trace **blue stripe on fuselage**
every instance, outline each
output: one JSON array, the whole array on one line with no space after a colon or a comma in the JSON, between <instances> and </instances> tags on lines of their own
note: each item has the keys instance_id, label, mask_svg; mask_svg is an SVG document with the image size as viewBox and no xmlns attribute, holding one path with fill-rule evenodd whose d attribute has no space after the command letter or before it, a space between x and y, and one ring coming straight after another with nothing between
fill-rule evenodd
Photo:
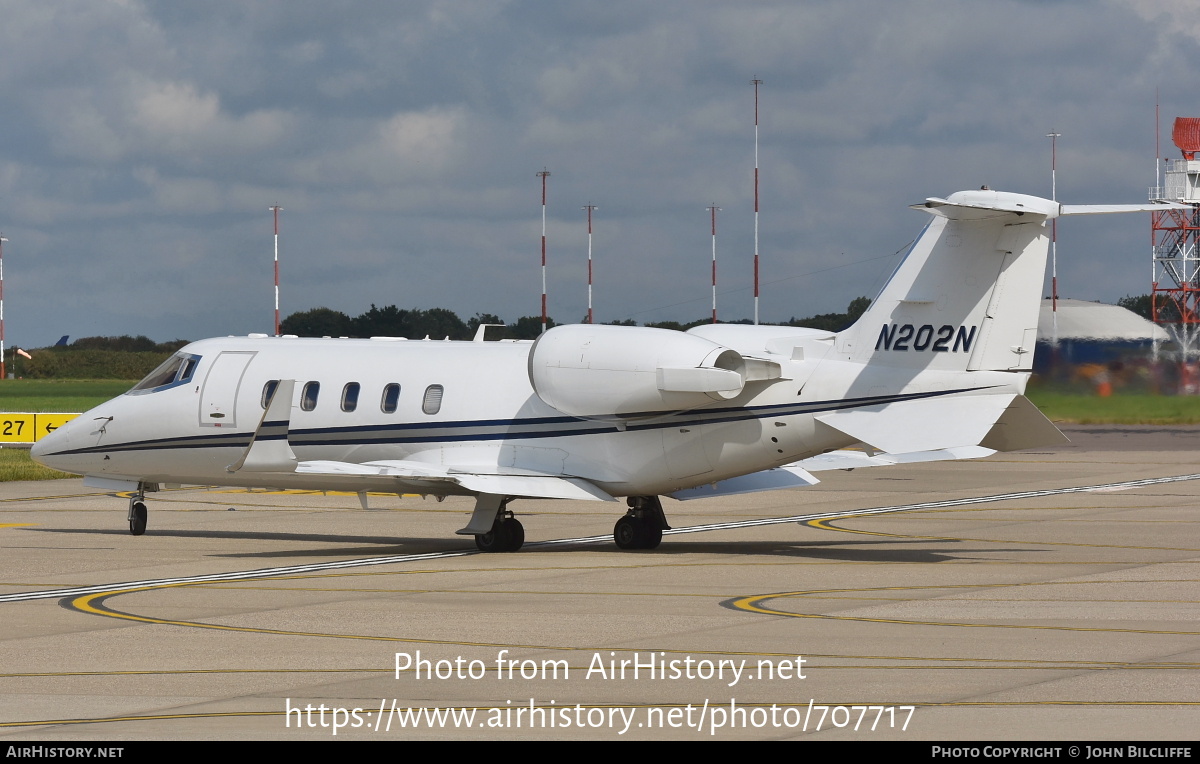
<instances>
[{"instance_id":1,"label":"blue stripe on fuselage","mask_svg":"<svg viewBox=\"0 0 1200 764\"><path fill-rule=\"evenodd\" d=\"M457 442L536 439L622 432L617 425L574 417L557 416L525 419L478 420L300 429L287 431L288 442L295 447L320 446L349 446L369 444L406 444L426 442ZM658 412L640 415L643 420L661 416L670 419L647 422L627 422L624 431L639 431L685 426L694 426L772 417L810 414L949 395L986 389L982 387L930 392L887 395L804 403L775 404L753 407L731 407L688 412ZM61 455L175 449L227 447L246 448L250 443L253 432L175 437L72 449L55 453ZM279 439L274 435L263 439ZM473 432L458 432L466 428Z\"/></svg>"}]
</instances>

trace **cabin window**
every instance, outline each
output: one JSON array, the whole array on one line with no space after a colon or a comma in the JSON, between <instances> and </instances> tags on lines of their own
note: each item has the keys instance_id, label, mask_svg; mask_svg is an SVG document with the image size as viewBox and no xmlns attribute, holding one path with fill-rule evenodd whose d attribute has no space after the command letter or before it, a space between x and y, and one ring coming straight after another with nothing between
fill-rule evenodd
<instances>
[{"instance_id":1,"label":"cabin window","mask_svg":"<svg viewBox=\"0 0 1200 764\"><path fill-rule=\"evenodd\" d=\"M391 383L385 386L381 400L381 409L383 413L395 413L397 409L399 395L401 390L401 386L395 383Z\"/></svg>"},{"instance_id":2,"label":"cabin window","mask_svg":"<svg viewBox=\"0 0 1200 764\"><path fill-rule=\"evenodd\" d=\"M360 389L360 383L352 382L346 384L343 390L341 403L341 407L344 412L352 412L356 410Z\"/></svg>"},{"instance_id":3,"label":"cabin window","mask_svg":"<svg viewBox=\"0 0 1200 764\"><path fill-rule=\"evenodd\" d=\"M422 409L425 414L432 415L436 414L440 411L444 390L442 385L431 385L426 389L422 405Z\"/></svg>"},{"instance_id":4,"label":"cabin window","mask_svg":"<svg viewBox=\"0 0 1200 764\"><path fill-rule=\"evenodd\" d=\"M313 411L316 406L319 394L320 387L320 383L315 381L311 381L306 383L303 389L301 399L301 409L305 411Z\"/></svg>"},{"instance_id":5,"label":"cabin window","mask_svg":"<svg viewBox=\"0 0 1200 764\"><path fill-rule=\"evenodd\" d=\"M185 384L191 381L201 356L183 353L177 353L169 358L132 388L129 392L141 394L165 389Z\"/></svg>"},{"instance_id":6,"label":"cabin window","mask_svg":"<svg viewBox=\"0 0 1200 764\"><path fill-rule=\"evenodd\" d=\"M278 387L279 380L270 380L265 383L262 393L260 403L261 407L265 410L267 409Z\"/></svg>"}]
</instances>

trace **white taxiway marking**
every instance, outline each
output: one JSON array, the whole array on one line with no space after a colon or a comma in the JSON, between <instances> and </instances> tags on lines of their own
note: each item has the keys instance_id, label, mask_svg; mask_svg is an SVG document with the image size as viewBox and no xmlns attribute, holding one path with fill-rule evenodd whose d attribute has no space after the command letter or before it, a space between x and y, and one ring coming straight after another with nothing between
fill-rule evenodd
<instances>
[{"instance_id":1,"label":"white taxiway marking","mask_svg":"<svg viewBox=\"0 0 1200 764\"><path fill-rule=\"evenodd\" d=\"M455 551L375 557L340 561L173 578L166 578L27 592L0 595L0 603L71 597L101 592L151 588L170 585L209 583L248 580L295 574L458 557L482 553L474 548ZM815 513L783 517L699 525L665 531L664 535L672 535L790 523L800 523L823 519L884 514L925 509L959 506L1073 493L1105 492L1200 479L1200 473L1099 485L1030 491L874 508ZM529 548L557 545L599 543L612 540L608 534L528 543Z\"/></svg>"}]
</instances>

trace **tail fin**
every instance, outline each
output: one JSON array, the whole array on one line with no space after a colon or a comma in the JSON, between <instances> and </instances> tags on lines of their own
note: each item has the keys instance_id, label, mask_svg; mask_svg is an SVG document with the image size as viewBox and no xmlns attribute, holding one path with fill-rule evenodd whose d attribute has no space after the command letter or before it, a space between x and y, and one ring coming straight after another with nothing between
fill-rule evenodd
<instances>
[{"instance_id":1,"label":"tail fin","mask_svg":"<svg viewBox=\"0 0 1200 764\"><path fill-rule=\"evenodd\" d=\"M1030 370L1048 247L1046 220L1058 215L1059 204L1042 198L1002 192L982 190L959 192L944 200L933 198L914 208L926 210L934 216L869 308L854 325L840 334L837 346L855 362L947 370Z\"/></svg>"},{"instance_id":2,"label":"tail fin","mask_svg":"<svg viewBox=\"0 0 1200 764\"><path fill-rule=\"evenodd\" d=\"M875 300L857 322L839 335L837 347L853 361L919 369L1031 371L1049 240L1045 221L1059 216L1188 208L1177 204L1093 205L1061 205L1054 201L1031 196L987 190L957 192L946 199L931 198L913 209L923 209L934 216Z\"/></svg>"}]
</instances>

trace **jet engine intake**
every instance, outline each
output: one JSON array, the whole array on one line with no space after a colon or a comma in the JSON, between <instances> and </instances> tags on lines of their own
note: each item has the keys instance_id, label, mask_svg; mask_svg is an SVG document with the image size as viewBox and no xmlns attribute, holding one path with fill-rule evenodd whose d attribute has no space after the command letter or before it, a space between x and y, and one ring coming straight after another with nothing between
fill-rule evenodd
<instances>
[{"instance_id":1,"label":"jet engine intake","mask_svg":"<svg viewBox=\"0 0 1200 764\"><path fill-rule=\"evenodd\" d=\"M746 383L746 362L738 352L699 337L665 329L603 325L569 325L551 328L532 345L529 358L529 376L535 392L545 403L564 413L587 418L616 419L646 418L671 412L688 410L737 397Z\"/></svg>"}]
</instances>

